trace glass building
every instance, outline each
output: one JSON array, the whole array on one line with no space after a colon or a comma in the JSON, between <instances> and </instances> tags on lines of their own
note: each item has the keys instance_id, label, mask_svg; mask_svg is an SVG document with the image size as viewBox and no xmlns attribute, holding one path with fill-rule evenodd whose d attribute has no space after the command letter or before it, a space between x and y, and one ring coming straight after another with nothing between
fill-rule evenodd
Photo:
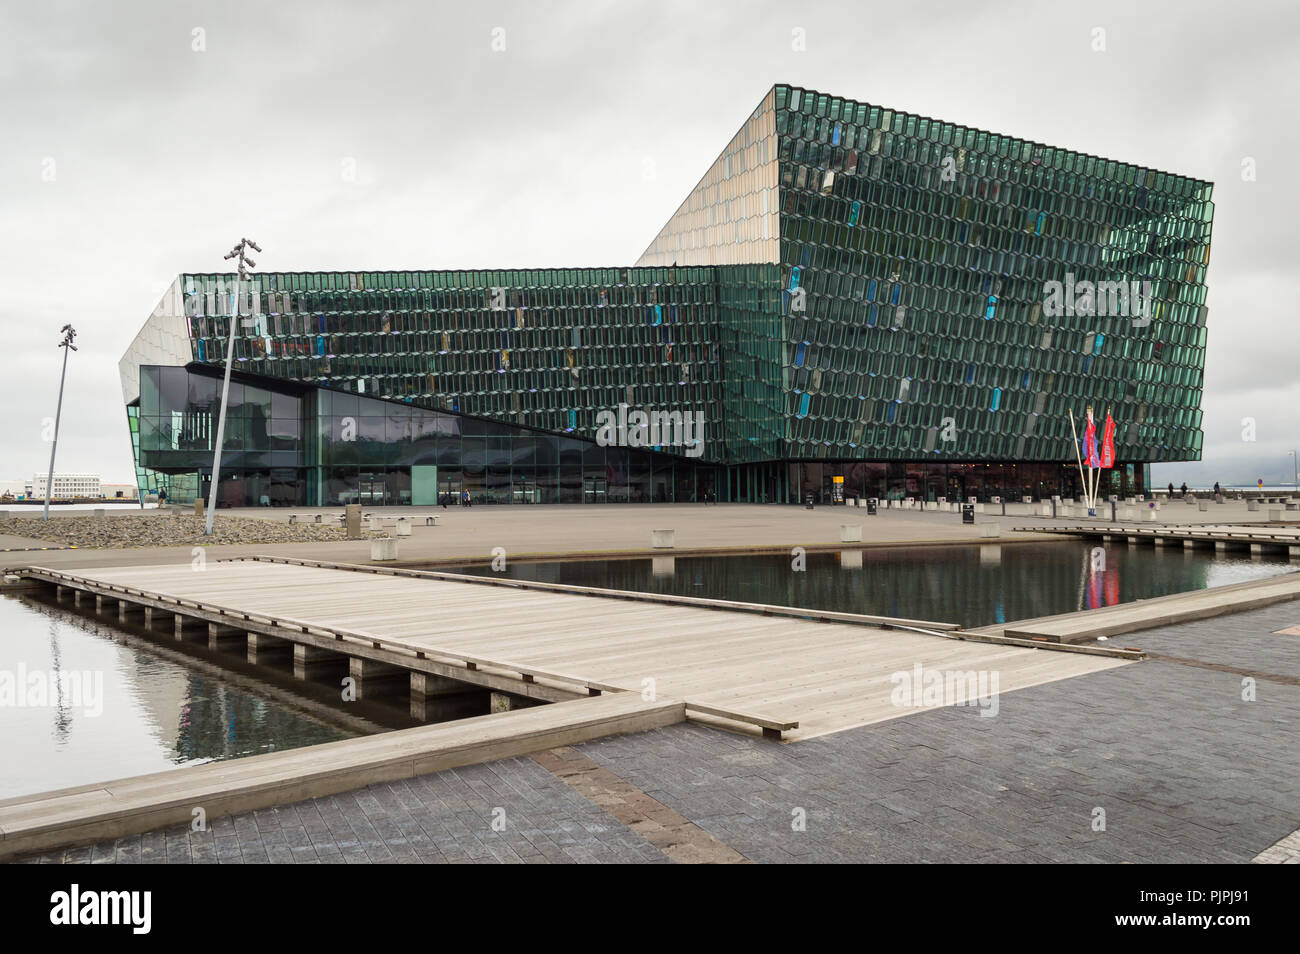
<instances>
[{"instance_id":1,"label":"glass building","mask_svg":"<svg viewBox=\"0 0 1300 954\"><path fill-rule=\"evenodd\" d=\"M733 500L787 502L857 496L974 497L1072 494L1079 483L1068 411L1115 418L1117 467L1104 473L1102 492L1141 493L1151 462L1199 459L1212 184L797 88L775 86L632 267L478 271L265 273L234 292L233 275L187 273L176 278L120 363L141 489L167 488L180 501L202 491L210 473L216 397L233 308L239 313L220 499L230 504L332 504L349 500L426 503L466 489L485 502L558 502Z\"/></svg>"}]
</instances>

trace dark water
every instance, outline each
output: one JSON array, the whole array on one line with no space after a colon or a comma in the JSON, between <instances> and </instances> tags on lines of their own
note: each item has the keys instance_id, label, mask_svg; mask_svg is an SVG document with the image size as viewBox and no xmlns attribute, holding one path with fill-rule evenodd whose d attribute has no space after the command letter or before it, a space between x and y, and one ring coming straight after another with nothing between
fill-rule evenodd
<instances>
[{"instance_id":1,"label":"dark water","mask_svg":"<svg viewBox=\"0 0 1300 954\"><path fill-rule=\"evenodd\" d=\"M790 554L508 564L500 575L485 566L461 567L454 570L485 576L501 575L529 580L711 598L957 623L972 627L1050 615L1268 577L1291 570L1285 557L1260 559L1177 548L1110 546L1104 548L1105 570L1091 572L1093 544L1073 541L995 545L872 549L860 551L861 566L853 566L853 554L807 553L805 570L796 570Z\"/></svg>"},{"instance_id":2,"label":"dark water","mask_svg":"<svg viewBox=\"0 0 1300 954\"><path fill-rule=\"evenodd\" d=\"M26 595L0 597L0 798L327 742L412 724L400 706L342 702L339 689L294 681L291 672L249 666L240 654L210 652L205 646L179 644L130 624L113 623Z\"/></svg>"}]
</instances>

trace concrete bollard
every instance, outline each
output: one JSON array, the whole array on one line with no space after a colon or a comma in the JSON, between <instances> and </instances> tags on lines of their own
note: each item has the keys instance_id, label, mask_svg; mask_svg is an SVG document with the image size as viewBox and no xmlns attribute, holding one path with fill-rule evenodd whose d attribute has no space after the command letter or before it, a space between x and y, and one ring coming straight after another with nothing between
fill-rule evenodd
<instances>
[{"instance_id":1,"label":"concrete bollard","mask_svg":"<svg viewBox=\"0 0 1300 954\"><path fill-rule=\"evenodd\" d=\"M1248 512L1259 512L1259 505L1257 501L1252 499L1247 501L1247 508Z\"/></svg>"},{"instance_id":2,"label":"concrete bollard","mask_svg":"<svg viewBox=\"0 0 1300 954\"><path fill-rule=\"evenodd\" d=\"M1146 514L1146 521L1151 522L1157 522L1157 511L1154 509L1149 509Z\"/></svg>"},{"instance_id":3,"label":"concrete bollard","mask_svg":"<svg viewBox=\"0 0 1300 954\"><path fill-rule=\"evenodd\" d=\"M980 536L984 538L994 538L1000 536L1000 527L997 523L987 522L980 525Z\"/></svg>"},{"instance_id":4,"label":"concrete bollard","mask_svg":"<svg viewBox=\"0 0 1300 954\"><path fill-rule=\"evenodd\" d=\"M360 504L346 504L345 509L344 520L347 539L361 539L361 521L362 517Z\"/></svg>"},{"instance_id":5,"label":"concrete bollard","mask_svg":"<svg viewBox=\"0 0 1300 954\"><path fill-rule=\"evenodd\" d=\"M1198 501L1198 508L1199 512L1208 512L1208 501Z\"/></svg>"},{"instance_id":6,"label":"concrete bollard","mask_svg":"<svg viewBox=\"0 0 1300 954\"><path fill-rule=\"evenodd\" d=\"M862 542L862 524L844 524L840 526L840 542Z\"/></svg>"},{"instance_id":7,"label":"concrete bollard","mask_svg":"<svg viewBox=\"0 0 1300 954\"><path fill-rule=\"evenodd\" d=\"M389 561L397 559L397 542L395 538L389 537L384 537L371 540L371 561Z\"/></svg>"},{"instance_id":8,"label":"concrete bollard","mask_svg":"<svg viewBox=\"0 0 1300 954\"><path fill-rule=\"evenodd\" d=\"M372 532L381 532L383 528L382 525L382 519L380 516L372 514L369 518L369 530Z\"/></svg>"},{"instance_id":9,"label":"concrete bollard","mask_svg":"<svg viewBox=\"0 0 1300 954\"><path fill-rule=\"evenodd\" d=\"M1283 516L1284 512L1282 508L1269 508L1267 512L1269 521L1280 521L1284 518Z\"/></svg>"},{"instance_id":10,"label":"concrete bollard","mask_svg":"<svg viewBox=\"0 0 1300 954\"><path fill-rule=\"evenodd\" d=\"M403 517L398 519L396 527L396 534L399 538L404 536L408 537L412 535L412 524L410 518Z\"/></svg>"},{"instance_id":11,"label":"concrete bollard","mask_svg":"<svg viewBox=\"0 0 1300 954\"><path fill-rule=\"evenodd\" d=\"M96 519L106 519L106 510L103 508L95 508L93 511L93 517Z\"/></svg>"},{"instance_id":12,"label":"concrete bollard","mask_svg":"<svg viewBox=\"0 0 1300 954\"><path fill-rule=\"evenodd\" d=\"M652 575L656 577L672 577L675 573L675 557L657 557L651 557L652 563Z\"/></svg>"},{"instance_id":13,"label":"concrete bollard","mask_svg":"<svg viewBox=\"0 0 1300 954\"><path fill-rule=\"evenodd\" d=\"M658 529L652 531L652 548L658 549L675 548L675 529Z\"/></svg>"},{"instance_id":14,"label":"concrete bollard","mask_svg":"<svg viewBox=\"0 0 1300 954\"><path fill-rule=\"evenodd\" d=\"M194 515L200 517L205 517L205 509L206 505L203 497L200 495L195 497L194 506Z\"/></svg>"}]
</instances>

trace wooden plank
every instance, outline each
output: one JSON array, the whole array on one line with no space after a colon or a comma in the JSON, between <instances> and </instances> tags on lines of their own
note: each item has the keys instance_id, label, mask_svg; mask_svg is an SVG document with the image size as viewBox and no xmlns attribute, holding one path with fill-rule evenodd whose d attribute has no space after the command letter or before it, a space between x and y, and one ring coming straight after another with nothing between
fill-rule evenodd
<instances>
[{"instance_id":1,"label":"wooden plank","mask_svg":"<svg viewBox=\"0 0 1300 954\"><path fill-rule=\"evenodd\" d=\"M680 722L685 718L685 705L672 699L648 703L633 693L566 702L275 753L179 769L84 787L7 800L0 804L0 857L87 843L191 821L192 808L200 805L211 818L354 789L360 786L521 755L620 733L643 731Z\"/></svg>"},{"instance_id":2,"label":"wooden plank","mask_svg":"<svg viewBox=\"0 0 1300 954\"><path fill-rule=\"evenodd\" d=\"M286 562L212 562L199 574L187 567L120 567L77 571L80 577L101 586L131 587L161 599L195 600L212 611L235 612L324 634L339 636L337 652L387 652L445 660L531 688L547 677L587 690L642 692L643 680L653 679L657 697L682 700L690 717L715 721L724 710L736 720L798 738L900 714L887 707L891 674L921 660L925 666L966 670L1001 667L1004 693L1041 677L1032 660L1052 656L1048 671L1057 679L1108 668L1116 662L1103 657L929 635L862 624L861 619L819 621L685 604L602 598L556 590L483 586L453 574L371 573ZM326 635L299 634L299 640L328 640Z\"/></svg>"}]
</instances>

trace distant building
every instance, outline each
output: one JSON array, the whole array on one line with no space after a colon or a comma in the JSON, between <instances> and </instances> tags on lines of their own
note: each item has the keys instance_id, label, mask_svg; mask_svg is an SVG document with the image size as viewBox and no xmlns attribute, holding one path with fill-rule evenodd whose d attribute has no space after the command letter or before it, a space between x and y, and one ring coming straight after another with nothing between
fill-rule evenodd
<instances>
[{"instance_id":1,"label":"distant building","mask_svg":"<svg viewBox=\"0 0 1300 954\"><path fill-rule=\"evenodd\" d=\"M109 499L122 497L120 498L136 499L138 495L136 485L131 483L102 483L101 488L102 496Z\"/></svg>"},{"instance_id":2,"label":"distant building","mask_svg":"<svg viewBox=\"0 0 1300 954\"><path fill-rule=\"evenodd\" d=\"M55 473L51 497L60 499L75 498L97 498L101 496L101 483L99 474L77 474ZM46 495L47 474L36 474L32 479L30 496L42 498Z\"/></svg>"}]
</instances>

